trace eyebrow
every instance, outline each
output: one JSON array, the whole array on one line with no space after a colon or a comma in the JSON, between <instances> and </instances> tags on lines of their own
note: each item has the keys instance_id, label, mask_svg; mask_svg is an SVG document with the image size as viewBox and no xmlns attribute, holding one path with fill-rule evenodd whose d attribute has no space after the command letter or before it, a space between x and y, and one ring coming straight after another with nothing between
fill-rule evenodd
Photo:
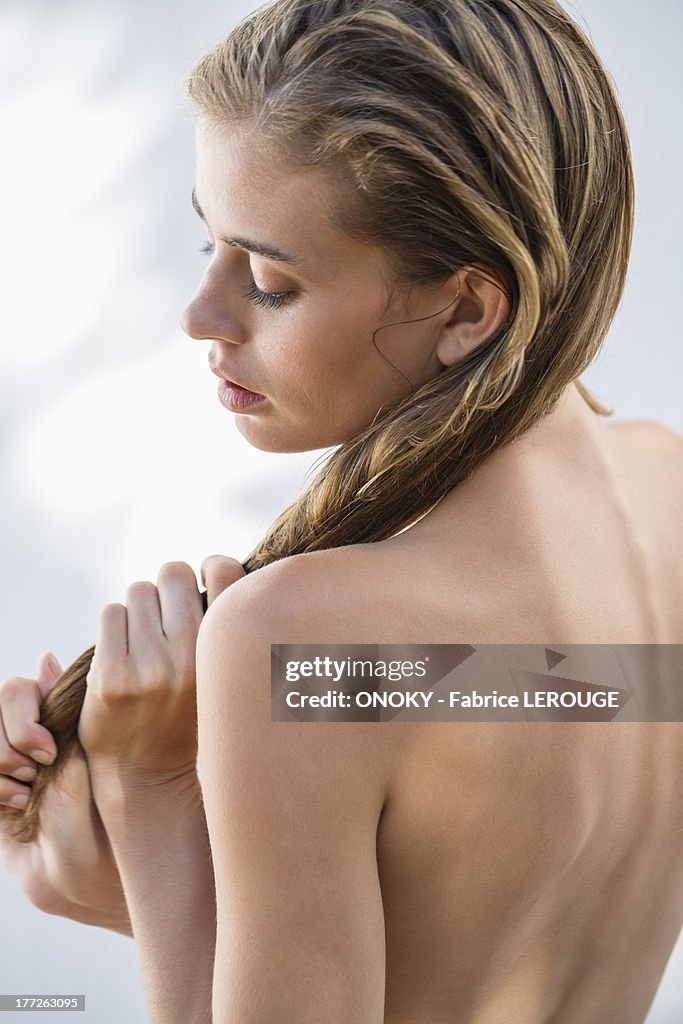
<instances>
[{"instance_id":1,"label":"eyebrow","mask_svg":"<svg viewBox=\"0 0 683 1024\"><path fill-rule=\"evenodd\" d=\"M303 261L299 258L268 244L255 241L240 237L233 237L219 236L220 240L231 246L242 248L246 251L266 258L299 266L303 265ZM192 207L206 225L206 218L197 197L196 188L192 188Z\"/></svg>"}]
</instances>

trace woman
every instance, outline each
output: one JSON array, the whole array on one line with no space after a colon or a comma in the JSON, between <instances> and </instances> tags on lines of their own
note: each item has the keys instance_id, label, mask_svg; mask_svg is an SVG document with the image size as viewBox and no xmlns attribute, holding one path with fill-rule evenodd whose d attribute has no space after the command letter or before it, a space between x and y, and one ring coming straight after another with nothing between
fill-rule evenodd
<instances>
[{"instance_id":1,"label":"woman","mask_svg":"<svg viewBox=\"0 0 683 1024\"><path fill-rule=\"evenodd\" d=\"M314 482L242 564L214 556L203 567L210 608L204 617L193 571L175 562L103 610L78 728L79 747L58 787L46 791L40 844L4 846L6 859L39 905L135 934L152 1021L348 1022L643 1021L681 924L681 745L678 724L417 725L383 730L370 722L290 728L269 721L271 643L679 643L683 634L679 534L683 440L656 423L610 425L578 379L599 350L624 288L633 221L633 186L628 139L612 87L589 42L553 0L279 0L243 21L192 73L188 91L198 114L195 206L207 226L210 263L182 319L189 336L209 343L209 365L220 378L219 395L250 444L274 452L340 445ZM37 684L10 679L2 690L4 794L29 789L16 774L50 733L36 722L34 695L47 693L55 676L44 659ZM48 821L63 806L86 825L87 852ZM201 787L195 774L198 729Z\"/></svg>"}]
</instances>

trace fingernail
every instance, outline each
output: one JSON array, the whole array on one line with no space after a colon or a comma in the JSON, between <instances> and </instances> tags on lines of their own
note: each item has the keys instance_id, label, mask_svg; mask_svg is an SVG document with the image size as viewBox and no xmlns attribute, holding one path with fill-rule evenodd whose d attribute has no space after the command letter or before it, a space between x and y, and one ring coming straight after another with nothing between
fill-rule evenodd
<instances>
[{"instance_id":1,"label":"fingernail","mask_svg":"<svg viewBox=\"0 0 683 1024\"><path fill-rule=\"evenodd\" d=\"M31 752L31 757L35 760L42 764L47 765L53 762L55 755L43 750L36 750Z\"/></svg>"},{"instance_id":2,"label":"fingernail","mask_svg":"<svg viewBox=\"0 0 683 1024\"><path fill-rule=\"evenodd\" d=\"M29 794L16 794L10 798L8 802L10 806L17 807L26 807L29 801Z\"/></svg>"},{"instance_id":3,"label":"fingernail","mask_svg":"<svg viewBox=\"0 0 683 1024\"><path fill-rule=\"evenodd\" d=\"M12 774L13 777L21 781L32 782L36 777L37 772L35 768L28 766L22 766L15 770Z\"/></svg>"},{"instance_id":4,"label":"fingernail","mask_svg":"<svg viewBox=\"0 0 683 1024\"><path fill-rule=\"evenodd\" d=\"M50 653L47 660L49 666L53 672L57 674L61 674L61 668L55 656L51 653Z\"/></svg>"}]
</instances>

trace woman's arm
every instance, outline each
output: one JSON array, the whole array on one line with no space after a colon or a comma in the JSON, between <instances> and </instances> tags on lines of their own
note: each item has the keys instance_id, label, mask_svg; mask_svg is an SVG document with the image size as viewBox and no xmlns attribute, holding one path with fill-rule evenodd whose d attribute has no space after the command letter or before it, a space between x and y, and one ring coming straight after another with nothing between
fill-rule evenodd
<instances>
[{"instance_id":1,"label":"woman's arm","mask_svg":"<svg viewBox=\"0 0 683 1024\"><path fill-rule=\"evenodd\" d=\"M196 643L204 606L191 568L184 563L166 563L160 570L156 585L143 580L129 586L125 605L109 604L99 613L97 641L78 727L78 738L88 758L94 800L108 836L121 879L138 951L152 1024L207 1024L211 1019L211 986L215 939L215 900L212 866L197 770ZM215 594L245 574L237 560L213 556L202 564L210 602Z\"/></svg>"},{"instance_id":2,"label":"woman's arm","mask_svg":"<svg viewBox=\"0 0 683 1024\"><path fill-rule=\"evenodd\" d=\"M376 858L376 833L388 783L395 728L372 723L271 723L270 642L317 643L351 640L339 634L340 608L329 608L329 578L294 558L259 571L222 595L208 612L200 629L197 647L198 730L203 792L216 881L217 933L213 984L212 1021L246 1024L321 1024L346 1024L350 1021L380 1024L384 1015L384 921Z\"/></svg>"},{"instance_id":3,"label":"woman's arm","mask_svg":"<svg viewBox=\"0 0 683 1024\"><path fill-rule=\"evenodd\" d=\"M199 779L188 777L152 782L132 772L112 773L110 766L98 771L97 760L90 764L94 799L107 830L122 881L137 947L150 1019L155 1024L209 1024L211 1020L211 993L215 940L215 894L211 859Z\"/></svg>"}]
</instances>

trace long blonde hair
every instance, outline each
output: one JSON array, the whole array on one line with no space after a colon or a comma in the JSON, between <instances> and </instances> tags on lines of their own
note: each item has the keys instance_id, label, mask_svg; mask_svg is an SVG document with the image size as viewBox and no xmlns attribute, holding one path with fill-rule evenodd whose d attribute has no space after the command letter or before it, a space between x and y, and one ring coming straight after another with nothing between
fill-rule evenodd
<instances>
[{"instance_id":1,"label":"long blonde hair","mask_svg":"<svg viewBox=\"0 0 683 1024\"><path fill-rule=\"evenodd\" d=\"M281 513L243 563L247 573L295 553L387 539L425 514L497 449L509 443L550 412L568 385L574 382L595 413L611 415L578 380L600 349L623 292L632 238L634 191L629 140L614 88L590 42L556 0L274 0L245 18L197 64L187 79L188 100L203 121L220 126L248 121L291 164L326 168L339 184L335 224L350 237L384 246L396 285L440 281L472 263L489 269L509 293L511 314L498 332L469 355L378 414L370 424L333 451L302 495ZM3 819L18 839L29 840L35 832L40 794L74 741L92 648L64 673L44 701L41 721L55 736L60 755L51 767L40 768L29 807Z\"/></svg>"}]
</instances>

